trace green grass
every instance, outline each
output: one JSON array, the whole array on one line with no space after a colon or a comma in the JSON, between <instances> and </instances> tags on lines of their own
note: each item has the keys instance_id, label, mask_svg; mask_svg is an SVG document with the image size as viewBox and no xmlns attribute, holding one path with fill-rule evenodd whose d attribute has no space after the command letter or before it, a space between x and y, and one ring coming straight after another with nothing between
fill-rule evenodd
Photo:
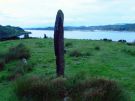
<instances>
[{"instance_id":1,"label":"green grass","mask_svg":"<svg viewBox=\"0 0 135 101\"><path fill-rule=\"evenodd\" d=\"M127 95L131 97L131 101L135 101L135 55L133 55L135 51L135 46L128 46L127 44L115 42L94 41L90 40L67 40L66 38L65 43L70 43L73 45L69 47L65 47L66 51L65 58L65 76L70 77L71 77L79 73L84 73L88 77L98 77L105 78L117 81L120 84L127 94ZM30 59L28 59L28 63L32 64L33 68L34 69L30 72L29 72L24 75L33 75L33 74L49 76L55 76L55 59L53 45L53 40L51 39L22 39L24 40L20 40L8 41L0 42L0 53L4 53L7 52L10 47L12 47L16 46L21 43L25 45L30 49L31 55ZM15 94L14 93L14 82L16 81L8 81L7 78L9 74L10 73L9 68L15 68L19 61L20 60L15 60L5 65L4 70L0 72L0 101L18 101ZM84 55L86 56L73 57L69 55L73 50L77 50L83 54L87 53L91 54L88 56ZM96 47L100 47L97 50Z\"/></svg>"}]
</instances>

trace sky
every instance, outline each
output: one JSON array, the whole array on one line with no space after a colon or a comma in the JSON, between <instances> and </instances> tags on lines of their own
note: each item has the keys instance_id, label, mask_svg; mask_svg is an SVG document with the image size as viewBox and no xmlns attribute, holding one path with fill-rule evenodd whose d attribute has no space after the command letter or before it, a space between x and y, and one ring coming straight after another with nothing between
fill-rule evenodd
<instances>
[{"instance_id":1,"label":"sky","mask_svg":"<svg viewBox=\"0 0 135 101\"><path fill-rule=\"evenodd\" d=\"M135 23L135 0L0 0L0 25L8 25L24 27L41 27L54 26L54 24L56 16L57 11L60 9L63 11L64 15L64 25L67 26L91 26L100 25L128 23Z\"/></svg>"}]
</instances>

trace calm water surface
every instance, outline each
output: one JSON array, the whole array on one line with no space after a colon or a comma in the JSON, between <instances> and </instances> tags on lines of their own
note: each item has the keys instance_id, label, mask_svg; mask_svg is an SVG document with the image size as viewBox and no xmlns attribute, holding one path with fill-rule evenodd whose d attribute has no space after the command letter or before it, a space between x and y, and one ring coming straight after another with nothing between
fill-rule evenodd
<instances>
[{"instance_id":1,"label":"calm water surface","mask_svg":"<svg viewBox=\"0 0 135 101\"><path fill-rule=\"evenodd\" d=\"M135 32L126 32L110 31L65 31L64 33L64 37L70 39L87 39L98 40L106 38L108 39L112 39L113 41L117 41L121 39L125 40L129 42L133 42L135 39ZM33 33L29 35L32 37L33 37L43 38L44 36L45 33L48 37L54 38L53 37L54 32L49 30L26 30L31 32Z\"/></svg>"}]
</instances>

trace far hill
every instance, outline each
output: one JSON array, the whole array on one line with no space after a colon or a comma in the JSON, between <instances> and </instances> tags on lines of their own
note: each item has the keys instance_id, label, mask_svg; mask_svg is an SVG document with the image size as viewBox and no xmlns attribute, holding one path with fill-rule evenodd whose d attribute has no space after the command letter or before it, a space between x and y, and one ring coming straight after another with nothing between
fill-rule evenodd
<instances>
[{"instance_id":1,"label":"far hill","mask_svg":"<svg viewBox=\"0 0 135 101\"><path fill-rule=\"evenodd\" d=\"M118 24L120 25L116 24L118 25L111 25L97 26L91 26L91 29L96 30L105 30L110 31L108 30L115 31L135 31L135 24Z\"/></svg>"},{"instance_id":2,"label":"far hill","mask_svg":"<svg viewBox=\"0 0 135 101\"><path fill-rule=\"evenodd\" d=\"M95 26L76 26L78 27L74 26L65 26L64 29L68 31L68 30L72 31L73 30L90 30L88 31L98 30L113 31L135 31L135 24L117 24L113 25L109 25ZM27 30L54 30L54 27L48 27L42 28L38 27L40 28L24 28Z\"/></svg>"},{"instance_id":3,"label":"far hill","mask_svg":"<svg viewBox=\"0 0 135 101\"><path fill-rule=\"evenodd\" d=\"M0 39L10 39L15 38L21 35L30 34L30 32L27 32L22 29L23 28L18 27L8 26L4 26L0 25Z\"/></svg>"}]
</instances>

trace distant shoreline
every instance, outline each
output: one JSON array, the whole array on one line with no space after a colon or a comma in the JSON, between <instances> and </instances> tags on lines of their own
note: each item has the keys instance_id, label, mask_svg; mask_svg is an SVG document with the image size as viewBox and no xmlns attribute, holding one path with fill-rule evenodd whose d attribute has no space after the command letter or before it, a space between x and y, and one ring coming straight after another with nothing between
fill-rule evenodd
<instances>
[{"instance_id":1,"label":"distant shoreline","mask_svg":"<svg viewBox=\"0 0 135 101\"><path fill-rule=\"evenodd\" d=\"M130 31L122 30L124 31L116 30L83 30L79 29L75 30L77 29L71 30L64 29L66 30L64 31L83 31L81 32L86 31L94 32L99 31L110 32L108 31L112 32L110 31L117 32L135 32L135 31ZM39 31L37 30L42 31L55 31L52 29L39 29L31 28L33 29L30 28L26 29L28 28L24 29L24 30L28 31L26 30L33 30L37 31L35 30Z\"/></svg>"},{"instance_id":2,"label":"distant shoreline","mask_svg":"<svg viewBox=\"0 0 135 101\"><path fill-rule=\"evenodd\" d=\"M69 31L78 31L76 30L83 31L93 31L97 30L104 31L122 31L135 32L135 24L125 24L119 25L115 24L117 25L111 25L97 26L66 26L65 25L64 30ZM35 28L24 28L24 30L54 30L54 27L48 27L42 28L44 27L40 28L42 27L39 27Z\"/></svg>"}]
</instances>

